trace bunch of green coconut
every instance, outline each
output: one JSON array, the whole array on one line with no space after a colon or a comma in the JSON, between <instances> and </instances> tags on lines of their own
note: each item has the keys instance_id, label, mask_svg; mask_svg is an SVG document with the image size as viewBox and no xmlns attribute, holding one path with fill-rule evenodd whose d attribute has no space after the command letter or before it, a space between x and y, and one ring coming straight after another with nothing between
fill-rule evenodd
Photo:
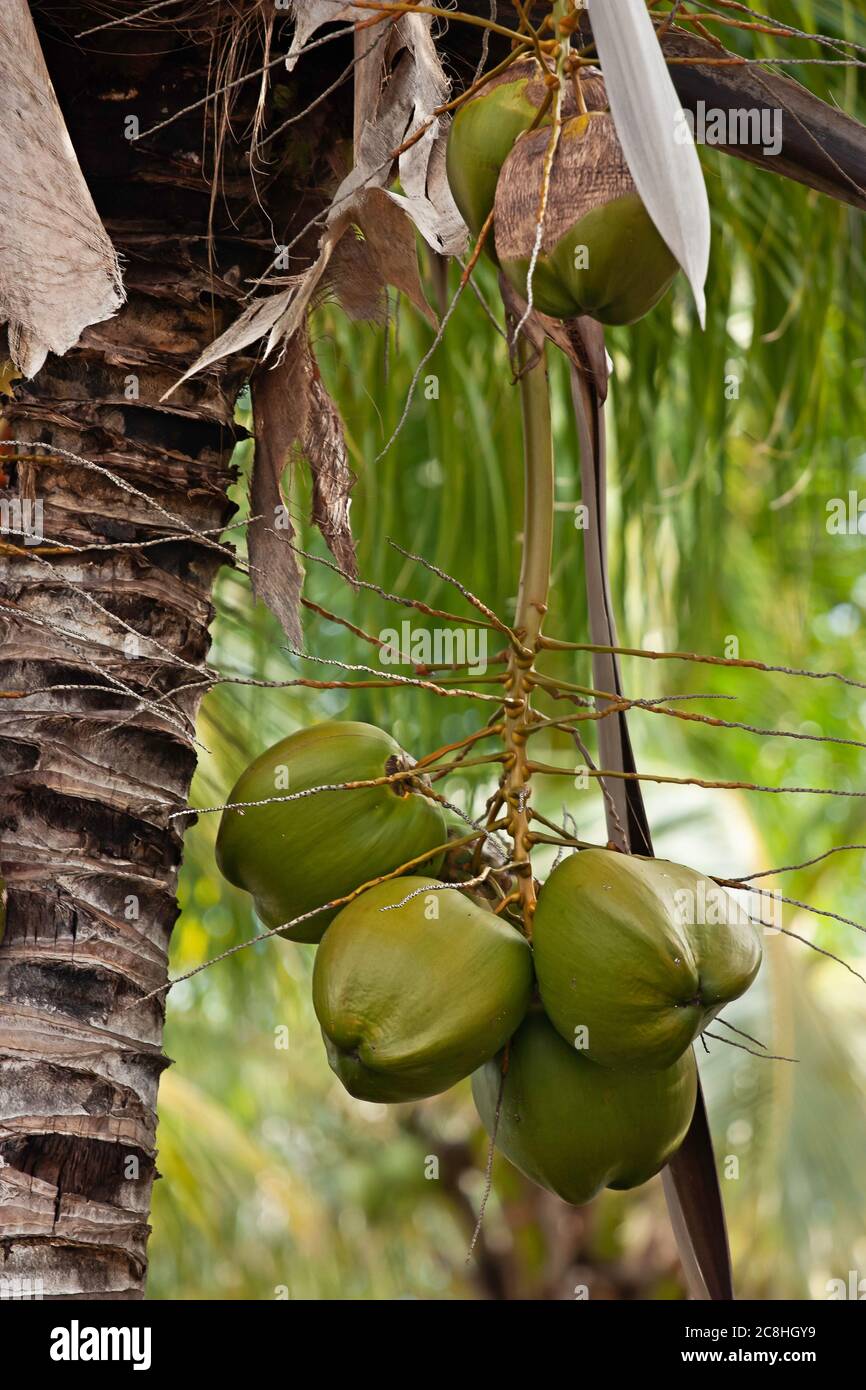
<instances>
[{"instance_id":1,"label":"bunch of green coconut","mask_svg":"<svg viewBox=\"0 0 866 1390\"><path fill-rule=\"evenodd\" d=\"M575 73L565 88L554 147L552 83L557 80L533 59L514 62L458 108L448 137L447 172L452 194L472 234L484 234L484 249L514 288L525 297L531 261L533 306L542 313L561 320L586 314L610 326L630 324L642 317L663 297L677 273L678 264L653 223L636 190L609 110L603 76L594 68Z\"/></svg>"},{"instance_id":2,"label":"bunch of green coconut","mask_svg":"<svg viewBox=\"0 0 866 1390\"><path fill-rule=\"evenodd\" d=\"M313 970L313 1001L332 1069L352 1096L375 1102L406 1102L439 1094L470 1075L479 1116L501 1151L528 1177L574 1204L587 1203L602 1187L635 1187L663 1168L683 1140L694 1110L697 1080L691 1044L723 1006L746 991L761 964L761 938L729 894L689 868L602 849L580 850L557 864L540 890L531 941L479 891L463 823L437 800L425 774L385 731L363 723L326 722L295 733L256 758L233 789L218 832L217 855L224 876L253 895L260 920L293 941L320 942Z\"/></svg>"}]
</instances>

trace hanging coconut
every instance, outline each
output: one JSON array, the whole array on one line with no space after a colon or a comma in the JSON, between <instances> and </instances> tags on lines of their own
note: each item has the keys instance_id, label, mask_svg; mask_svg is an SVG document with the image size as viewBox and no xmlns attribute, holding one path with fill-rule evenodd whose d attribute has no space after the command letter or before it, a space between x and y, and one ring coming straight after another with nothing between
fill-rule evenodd
<instances>
[{"instance_id":1,"label":"hanging coconut","mask_svg":"<svg viewBox=\"0 0 866 1390\"><path fill-rule=\"evenodd\" d=\"M530 1014L509 1045L504 1085L502 1079L503 1055L496 1056L472 1076L473 1097L486 1130L493 1135L500 1090L502 1099L495 1144L516 1167L530 1179L576 1206L587 1203L603 1188L627 1189L639 1186L659 1171L679 1148L691 1122L696 1098L697 1074L693 1053L689 1049L671 1068L647 1074L619 1072L597 1066L562 1040L541 1011Z\"/></svg>"},{"instance_id":2,"label":"hanging coconut","mask_svg":"<svg viewBox=\"0 0 866 1390\"><path fill-rule=\"evenodd\" d=\"M478 235L492 209L500 171L515 142L538 118L550 90L541 67L535 59L518 61L487 83L480 92L458 108L449 131L446 160L448 181L457 206L474 236ZM583 99L588 109L602 109L608 104L601 74L593 71L580 76ZM573 86L568 84L563 103L563 118L574 115L578 109ZM546 114L540 117L540 128L550 127L552 109L549 105ZM489 234L484 247L492 255L495 242Z\"/></svg>"},{"instance_id":3,"label":"hanging coconut","mask_svg":"<svg viewBox=\"0 0 866 1390\"><path fill-rule=\"evenodd\" d=\"M633 1069L666 1068L676 1061L724 1005L742 995L755 978L763 956L760 935L733 897L701 874L671 862L594 849L578 852L560 863L542 889L533 924L533 947L540 992L546 1013L567 1043L581 1046L586 1057L605 1067Z\"/></svg>"},{"instance_id":4,"label":"hanging coconut","mask_svg":"<svg viewBox=\"0 0 866 1390\"><path fill-rule=\"evenodd\" d=\"M610 113L591 112L564 122L552 166L540 246L532 277L533 304L540 312L562 319L586 314L607 325L630 324L645 315L666 294L679 266L649 216L635 188ZM495 195L495 232L497 257L508 280L524 298L527 294L527 277L537 235L546 157L550 149L551 130L540 129L520 136L502 167Z\"/></svg>"},{"instance_id":5,"label":"hanging coconut","mask_svg":"<svg viewBox=\"0 0 866 1390\"><path fill-rule=\"evenodd\" d=\"M387 733L369 724L331 721L298 732L272 746L246 769L228 797L229 804L271 800L270 804L223 812L216 845L217 862L227 880L251 893L260 919L271 929L344 895L445 843L445 823L438 805L418 790L425 779L418 777L372 787L316 792L296 800L273 800L320 787L368 781L413 768L414 762ZM318 914L284 933L289 940L317 942L338 909ZM438 873L441 854L422 867Z\"/></svg>"},{"instance_id":6,"label":"hanging coconut","mask_svg":"<svg viewBox=\"0 0 866 1390\"><path fill-rule=\"evenodd\" d=\"M370 1101L390 1102L414 1100L442 1092L467 1075L501 1048L519 1025L526 1011L533 983L532 956L528 943L517 931L455 889L445 888L433 878L412 876L375 885L343 909L328 930L317 953L313 978L313 1003L322 1028L331 1067L352 1095Z\"/></svg>"}]
</instances>

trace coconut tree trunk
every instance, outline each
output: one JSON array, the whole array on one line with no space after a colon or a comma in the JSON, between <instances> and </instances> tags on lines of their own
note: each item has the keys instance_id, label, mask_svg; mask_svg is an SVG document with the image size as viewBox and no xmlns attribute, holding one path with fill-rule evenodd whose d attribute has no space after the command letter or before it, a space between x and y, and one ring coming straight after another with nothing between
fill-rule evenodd
<instances>
[{"instance_id":1,"label":"coconut tree trunk","mask_svg":"<svg viewBox=\"0 0 866 1390\"><path fill-rule=\"evenodd\" d=\"M98 48L70 45L47 9L42 35L45 53L85 176L124 266L128 303L115 319L92 327L68 357L50 359L32 382L18 383L7 415L11 437L52 447L10 450L0 460L7 523L0 550L0 754L4 774L0 817L0 870L8 888L7 928L0 950L0 1278L4 1295L132 1299L143 1297L151 1190L156 1171L156 1097L162 1068L163 997L137 1002L165 983L185 819L170 819L186 802L195 762L194 728L212 613L210 590L222 556L187 530L215 533L227 520L235 400L250 364L237 356L160 404L160 397L226 323L269 242L239 147L227 148L210 242L211 187L203 175L201 109L140 146L125 138L126 116L135 113L141 130L205 93L210 47L172 31L116 31ZM43 543L13 533L27 502L42 504ZM102 8L64 16L71 31L106 18ZM110 471L114 477L71 461L59 448Z\"/></svg>"},{"instance_id":2,"label":"coconut tree trunk","mask_svg":"<svg viewBox=\"0 0 866 1390\"><path fill-rule=\"evenodd\" d=\"M142 1295L148 1215L154 1168L157 1083L163 1067L161 998L136 1008L136 999L165 983L183 824L168 817L186 801L195 759L190 735L202 687L171 701L171 724L153 707L159 696L189 679L206 656L216 553L185 539L143 550L114 547L179 530L145 502L59 456L36 451L25 461L8 463L8 495L43 501L45 535L76 547L105 547L57 557L27 549L5 556L0 571L0 678L4 692L33 692L4 702L0 747L5 771L0 854L8 895L6 936L0 951L0 1124L0 1237L3 1279L31 1281L49 1297ZM91 332L83 349L45 369L11 411L16 437L47 440L104 465L189 525L211 531L226 520L234 371L209 385L183 413L158 411L150 394L182 366L184 349L205 345L208 315L197 303L192 272L160 242L158 264L139 241L127 310L109 330ZM130 404L123 399L123 374L140 370L146 399ZM177 276L168 301L158 294L169 270ZM131 252L132 244L113 226L118 245ZM142 709L136 692L153 703Z\"/></svg>"}]
</instances>

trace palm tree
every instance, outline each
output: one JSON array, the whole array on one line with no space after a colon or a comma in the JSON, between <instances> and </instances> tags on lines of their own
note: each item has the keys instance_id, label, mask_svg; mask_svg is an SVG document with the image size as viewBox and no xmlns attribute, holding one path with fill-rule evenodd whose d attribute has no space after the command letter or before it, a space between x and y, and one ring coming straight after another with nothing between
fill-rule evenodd
<instances>
[{"instance_id":1,"label":"palm tree","mask_svg":"<svg viewBox=\"0 0 866 1390\"><path fill-rule=\"evenodd\" d=\"M103 312L93 313L73 350L40 363L40 342L51 344L51 308L61 320L77 270L50 241L52 184L26 169L30 223L3 228L5 277L29 231L43 261L41 334L20 334L23 280L3 290L15 395L7 409L4 498L18 501L3 548L5 802L0 859L8 893L7 925L0 960L5 1000L1 1228L7 1279L37 1280L48 1298L143 1295L148 1215L155 1168L156 1093L162 1069L163 989L183 831L195 753L195 715L204 689L213 579L227 552L217 538L230 519L231 455L241 433L234 419L235 400L256 367L247 343L164 395L241 312L250 286L276 254L279 271L299 272L317 253L312 230L281 260L281 251L322 207L340 166L334 131L351 138L352 114L341 86L321 99L352 58L345 37L286 79L274 56L288 49L287 19L264 4L179 1L132 20L138 5L82 3L58 9L46 2L14 7L6 23L35 34L99 220L79 191L72 211L91 249L100 220L121 262L126 301L110 318L115 270L99 244L89 273L102 280ZM801 96L783 171L861 207L866 144L854 123ZM326 532L346 561L345 538L337 534L320 472L317 505ZM478 51L455 25L454 64L470 72ZM22 535L28 502L42 504L41 534ZM298 122L261 151L261 133L306 110ZM702 42L674 28L671 44ZM271 81L255 75L271 63Z\"/></svg>"},{"instance_id":2,"label":"palm tree","mask_svg":"<svg viewBox=\"0 0 866 1390\"><path fill-rule=\"evenodd\" d=\"M39 500L48 546L5 537L2 584L4 691L42 692L5 705L3 872L10 894L3 951L4 1045L3 1126L5 1275L39 1278L47 1297L141 1297L155 1156L156 1093L163 1067L161 998L130 1011L135 999L164 984L184 823L169 817L185 805L196 758L193 735L209 642L210 586L227 552L215 543L229 519L235 400L253 365L241 355L188 384L165 406L159 398L238 309L248 276L260 270L261 252L322 174L328 125L309 122L302 161L281 158L280 194L271 199L272 172L256 181L218 100L202 105L217 81L230 81L234 62L260 68L273 24L258 6L173 6L170 18L77 36L134 6L32 6L41 48L94 202L121 261L127 301L117 315L87 328L74 352L50 358L31 380L18 382L6 416L9 436L50 446L7 453L4 497ZM232 93L232 116L242 131L254 117L258 84L249 81ZM185 104L193 111L141 144L128 139L130 115L142 132ZM51 227L55 211L41 200L37 172L30 170L34 219ZM6 225L3 237L8 247L22 231ZM47 260L45 279L62 291ZM159 704L180 683L190 688Z\"/></svg>"}]
</instances>

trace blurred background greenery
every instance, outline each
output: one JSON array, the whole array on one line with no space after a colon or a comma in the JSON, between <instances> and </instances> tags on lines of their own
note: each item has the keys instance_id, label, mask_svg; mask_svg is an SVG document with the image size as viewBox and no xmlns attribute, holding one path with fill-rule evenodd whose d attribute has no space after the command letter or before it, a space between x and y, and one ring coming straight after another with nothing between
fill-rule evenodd
<instances>
[{"instance_id":1,"label":"blurred background greenery","mask_svg":"<svg viewBox=\"0 0 866 1390\"><path fill-rule=\"evenodd\" d=\"M615 371L609 408L611 561L621 640L629 645L729 654L776 664L858 675L866 617L866 515L852 535L828 531L828 502L858 491L866 514L866 281L862 216L708 149L702 154L715 221L707 332L701 334L683 284L642 325L608 335ZM587 1209L570 1209L497 1160L483 1231L471 1263L465 1257L483 1187L486 1148L467 1085L425 1104L385 1108L353 1101L329 1072L309 996L313 948L266 940L176 987L168 999L167 1050L176 1062L160 1087L160 1164L151 1243L150 1298L572 1298L584 1285L593 1298L679 1298L684 1293L658 1179L633 1194L606 1193ZM314 315L315 352L344 418L356 484L352 513L362 575L396 592L469 613L456 591L387 546L389 536L458 577L507 619L516 589L521 531L521 426L504 343L472 292L466 292L427 367L401 436L381 458L432 330L404 303L394 305L386 327L352 323L329 302ZM866 1209L861 1178L866 1141L866 983L791 937L773 936L757 986L725 1016L795 1063L763 1060L716 1041L699 1058L721 1170L739 1297L827 1297L827 1280L866 1273ZM416 756L475 728L479 708L412 689L343 691L279 690L221 684L205 698L198 735L206 746L194 787L194 805L219 805L251 757L296 728L334 715L380 723ZM860 800L788 795L645 786L657 852L722 876L790 864L866 839ZM854 790L865 787L862 749L719 729L634 711L630 721L640 769L677 775ZM866 741L866 688L748 671L626 658L625 675L630 695L725 694L687 708L776 729ZM218 817L204 814L187 834L171 972L186 971L258 931L248 898L219 879L212 855ZM284 635L239 574L224 570L219 581L212 661L223 674L283 680L331 673L286 653ZM550 635L586 639L576 447L565 370L553 361L558 511ZM864 854L854 849L763 882L805 902L866 921ZM306 594L374 633L398 624L406 612L310 563ZM864 971L866 951L857 929L786 906L783 925ZM575 791L564 777L535 791L546 814L560 819L564 801L586 839L604 838L598 789ZM780 4L777 18L866 42L866 21L852 4ZM341 627L306 613L306 650L345 661L375 664L375 653ZM797 75L863 120L863 87L856 69L802 69ZM304 548L327 553L308 524L308 483L297 468L292 501ZM478 814L490 785L467 775L446 784L450 797ZM589 661L580 655L547 660L547 670L588 683ZM569 739L552 734L543 758L574 766ZM243 516L250 443L239 446L236 501ZM495 277L483 266L477 281L490 306L497 302ZM439 269L425 262L433 298Z\"/></svg>"}]
</instances>

